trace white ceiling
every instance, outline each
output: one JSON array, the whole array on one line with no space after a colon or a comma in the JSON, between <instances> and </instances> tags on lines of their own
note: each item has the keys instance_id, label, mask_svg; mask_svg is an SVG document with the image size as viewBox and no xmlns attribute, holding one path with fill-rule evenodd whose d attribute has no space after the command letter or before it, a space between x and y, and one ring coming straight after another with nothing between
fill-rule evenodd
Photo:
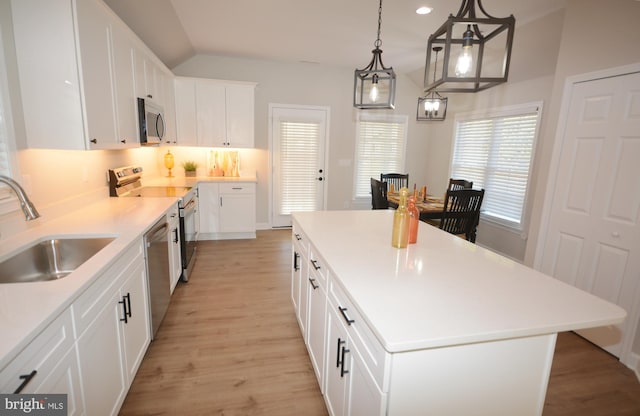
<instances>
[{"instance_id":1,"label":"white ceiling","mask_svg":"<svg viewBox=\"0 0 640 416\"><path fill-rule=\"evenodd\" d=\"M312 62L360 69L369 63L377 30L378 0L134 0L104 0L108 5L125 21L170 69L196 54L210 54L294 62ZM445 21L449 14L456 14L461 4L460 0L388 0L383 2L381 35L384 65L393 67L396 72L408 74L424 68L426 38ZM565 0L484 0L483 5L486 11L497 18L513 14L516 19L516 27L564 7ZM415 10L424 4L435 9L430 15L416 15Z\"/></svg>"}]
</instances>

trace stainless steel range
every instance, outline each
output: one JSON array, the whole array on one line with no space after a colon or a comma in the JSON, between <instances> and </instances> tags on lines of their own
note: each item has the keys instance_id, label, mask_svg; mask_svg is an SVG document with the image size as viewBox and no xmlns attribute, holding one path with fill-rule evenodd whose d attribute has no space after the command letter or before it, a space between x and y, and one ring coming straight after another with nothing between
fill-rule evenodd
<instances>
[{"instance_id":1,"label":"stainless steel range","mask_svg":"<svg viewBox=\"0 0 640 416\"><path fill-rule=\"evenodd\" d=\"M142 176L143 168L139 166L129 166L108 170L110 196L115 197L177 197L180 214L180 227L181 255L183 272L181 277L183 281L187 281L191 272L196 259L198 226L198 199L197 188L185 186L142 186Z\"/></svg>"}]
</instances>

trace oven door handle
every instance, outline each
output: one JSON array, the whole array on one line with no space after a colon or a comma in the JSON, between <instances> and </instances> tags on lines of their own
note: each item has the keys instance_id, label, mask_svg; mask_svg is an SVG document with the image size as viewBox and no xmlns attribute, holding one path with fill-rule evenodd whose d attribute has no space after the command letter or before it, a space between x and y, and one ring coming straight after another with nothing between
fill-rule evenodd
<instances>
[{"instance_id":1,"label":"oven door handle","mask_svg":"<svg viewBox=\"0 0 640 416\"><path fill-rule=\"evenodd\" d=\"M187 214L187 213L196 209L196 201L195 199L191 199L184 207L180 209L180 215L181 217L185 217Z\"/></svg>"}]
</instances>

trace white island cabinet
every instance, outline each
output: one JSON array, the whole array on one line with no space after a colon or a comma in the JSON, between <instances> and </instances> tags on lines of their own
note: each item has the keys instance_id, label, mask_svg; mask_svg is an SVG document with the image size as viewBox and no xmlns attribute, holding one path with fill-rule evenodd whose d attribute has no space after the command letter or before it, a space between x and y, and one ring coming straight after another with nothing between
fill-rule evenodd
<instances>
[{"instance_id":1,"label":"white island cabinet","mask_svg":"<svg viewBox=\"0 0 640 416\"><path fill-rule=\"evenodd\" d=\"M304 236L309 248L307 255L321 257L326 278L326 310L323 371L318 379L331 415L451 415L524 416L542 414L557 332L619 323L626 317L625 311L617 306L424 223L420 223L418 243L403 249L393 248L390 243L393 217L393 211L320 211L293 214L293 234ZM303 279L295 269L292 274L294 304L298 318L305 317L308 326L312 312L309 299L304 300ZM301 244L294 244L294 251L301 251ZM310 329L302 333L307 341Z\"/></svg>"}]
</instances>

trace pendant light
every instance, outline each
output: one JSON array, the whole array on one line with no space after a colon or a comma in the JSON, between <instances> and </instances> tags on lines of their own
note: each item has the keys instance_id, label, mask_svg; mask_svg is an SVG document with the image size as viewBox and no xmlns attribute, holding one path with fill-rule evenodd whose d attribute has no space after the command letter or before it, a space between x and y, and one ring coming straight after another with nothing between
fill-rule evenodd
<instances>
[{"instance_id":1,"label":"pendant light","mask_svg":"<svg viewBox=\"0 0 640 416\"><path fill-rule=\"evenodd\" d=\"M450 15L446 22L435 32L428 39L424 81L425 92L436 89L440 92L476 92L489 88L507 81L514 33L515 19L513 15L505 18L497 18L488 14L482 4L481 0L464 0L456 16ZM438 77L434 76L433 82L428 82L428 76L431 72L431 52L435 46L442 46L444 50L443 63ZM476 14L476 3L481 13Z\"/></svg>"},{"instance_id":2,"label":"pendant light","mask_svg":"<svg viewBox=\"0 0 640 416\"><path fill-rule=\"evenodd\" d=\"M391 67L385 67L381 58L382 51L380 48L381 44L380 35L382 4L382 0L380 0L378 12L378 23L377 38L374 44L373 57L368 66L362 69L356 69L354 77L354 107L364 109L394 109L396 75Z\"/></svg>"},{"instance_id":3,"label":"pendant light","mask_svg":"<svg viewBox=\"0 0 640 416\"><path fill-rule=\"evenodd\" d=\"M423 97L419 97L418 101L416 119L418 121L443 121L446 116L448 98L441 96L436 90L431 90ZM442 47L437 46L432 49L435 53L434 74L434 80L435 78L435 71L437 67L438 52L442 51Z\"/></svg>"}]
</instances>

